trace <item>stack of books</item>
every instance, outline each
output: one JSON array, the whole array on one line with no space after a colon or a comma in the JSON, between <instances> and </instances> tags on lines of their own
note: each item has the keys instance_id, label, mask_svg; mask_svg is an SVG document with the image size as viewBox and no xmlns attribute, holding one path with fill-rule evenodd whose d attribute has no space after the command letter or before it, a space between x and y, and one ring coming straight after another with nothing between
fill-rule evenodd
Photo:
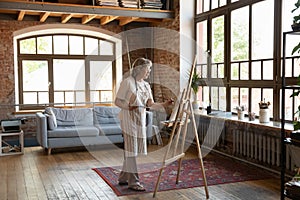
<instances>
[{"instance_id":1,"label":"stack of books","mask_svg":"<svg viewBox=\"0 0 300 200\"><path fill-rule=\"evenodd\" d=\"M134 0L119 0L119 5L120 7L135 8L139 8L138 2L140 1Z\"/></svg>"},{"instance_id":2,"label":"stack of books","mask_svg":"<svg viewBox=\"0 0 300 200\"><path fill-rule=\"evenodd\" d=\"M96 4L100 6L119 6L119 4L118 0L96 0Z\"/></svg>"},{"instance_id":3,"label":"stack of books","mask_svg":"<svg viewBox=\"0 0 300 200\"><path fill-rule=\"evenodd\" d=\"M141 7L145 9L161 9L163 5L161 1L162 0L141 0Z\"/></svg>"}]
</instances>

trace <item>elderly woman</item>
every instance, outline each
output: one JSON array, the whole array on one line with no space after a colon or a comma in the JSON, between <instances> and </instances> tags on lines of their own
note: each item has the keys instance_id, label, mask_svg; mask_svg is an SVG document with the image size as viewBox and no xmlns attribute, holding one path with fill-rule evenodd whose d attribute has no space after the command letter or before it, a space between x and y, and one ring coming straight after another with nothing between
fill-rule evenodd
<instances>
[{"instance_id":1,"label":"elderly woman","mask_svg":"<svg viewBox=\"0 0 300 200\"><path fill-rule=\"evenodd\" d=\"M155 103L154 101L149 83L144 80L148 78L151 71L152 62L148 59L143 58L139 58L134 62L134 66L131 72L131 75L122 81L116 96L115 103L121 110L120 115L121 127L123 132L124 142L124 158L123 167L118 180L120 185L128 185L129 189L137 191L145 191L145 188L140 184L136 162L136 156L141 155L147 155L146 118L146 108L154 109L158 109L162 107L171 104L173 100L169 100L163 103Z\"/></svg>"}]
</instances>

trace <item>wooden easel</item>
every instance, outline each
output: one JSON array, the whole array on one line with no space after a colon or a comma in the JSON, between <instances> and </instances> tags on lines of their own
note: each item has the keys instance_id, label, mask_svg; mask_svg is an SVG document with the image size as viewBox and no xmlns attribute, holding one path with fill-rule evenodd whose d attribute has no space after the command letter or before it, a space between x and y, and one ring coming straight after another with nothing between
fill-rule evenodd
<instances>
[{"instance_id":1,"label":"wooden easel","mask_svg":"<svg viewBox=\"0 0 300 200\"><path fill-rule=\"evenodd\" d=\"M167 145L167 150L164 156L162 164L157 181L153 195L154 198L159 187L159 184L163 170L166 166L178 160L178 168L176 180L176 184L178 183L182 159L185 156L184 149L185 142L188 124L191 118L192 123L196 141L198 153L198 157L200 161L200 166L203 178L205 189L206 199L209 199L209 195L208 190L206 177L203 162L197 130L191 99L191 84L196 62L196 56L190 73L189 80L187 87L184 89L180 98L179 104L174 108L173 112L177 112L174 118L167 121L162 122L165 126L172 127L172 131ZM181 143L178 142L181 140Z\"/></svg>"}]
</instances>

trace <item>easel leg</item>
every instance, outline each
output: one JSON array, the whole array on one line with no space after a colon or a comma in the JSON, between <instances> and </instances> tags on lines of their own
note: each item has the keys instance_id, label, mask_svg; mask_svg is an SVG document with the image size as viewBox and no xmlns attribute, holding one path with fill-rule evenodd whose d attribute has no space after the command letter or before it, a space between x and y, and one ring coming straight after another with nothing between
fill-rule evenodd
<instances>
[{"instance_id":1,"label":"easel leg","mask_svg":"<svg viewBox=\"0 0 300 200\"><path fill-rule=\"evenodd\" d=\"M179 180L180 171L181 169L182 159L181 157L178 161L178 168L176 180L176 184L178 184Z\"/></svg>"},{"instance_id":2,"label":"easel leg","mask_svg":"<svg viewBox=\"0 0 300 200\"><path fill-rule=\"evenodd\" d=\"M153 194L153 198L154 198L158 189L161 177L163 170L165 166L162 166L162 168L160 170L157 182L156 183L155 189Z\"/></svg>"},{"instance_id":3,"label":"easel leg","mask_svg":"<svg viewBox=\"0 0 300 200\"><path fill-rule=\"evenodd\" d=\"M202 154L201 150L200 145L198 134L196 126L196 124L193 111L191 108L192 120L194 130L195 138L197 146L198 156L200 162L200 166L203 178L205 190L207 200L208 198L209 200L209 194L208 190L207 181L205 173L205 169L203 163Z\"/></svg>"}]
</instances>

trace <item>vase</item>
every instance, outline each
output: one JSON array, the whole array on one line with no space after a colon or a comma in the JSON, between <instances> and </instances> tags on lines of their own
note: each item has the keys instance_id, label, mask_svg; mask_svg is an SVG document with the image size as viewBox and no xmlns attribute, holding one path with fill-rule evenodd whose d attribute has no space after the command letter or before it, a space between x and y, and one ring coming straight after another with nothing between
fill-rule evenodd
<instances>
[{"instance_id":1,"label":"vase","mask_svg":"<svg viewBox=\"0 0 300 200\"><path fill-rule=\"evenodd\" d=\"M270 122L270 118L269 109L267 108L265 109L260 109L259 112L259 122L262 123L266 123Z\"/></svg>"},{"instance_id":2,"label":"vase","mask_svg":"<svg viewBox=\"0 0 300 200\"><path fill-rule=\"evenodd\" d=\"M243 120L245 117L245 112L243 111L238 111L237 116L238 114L238 120Z\"/></svg>"}]
</instances>

